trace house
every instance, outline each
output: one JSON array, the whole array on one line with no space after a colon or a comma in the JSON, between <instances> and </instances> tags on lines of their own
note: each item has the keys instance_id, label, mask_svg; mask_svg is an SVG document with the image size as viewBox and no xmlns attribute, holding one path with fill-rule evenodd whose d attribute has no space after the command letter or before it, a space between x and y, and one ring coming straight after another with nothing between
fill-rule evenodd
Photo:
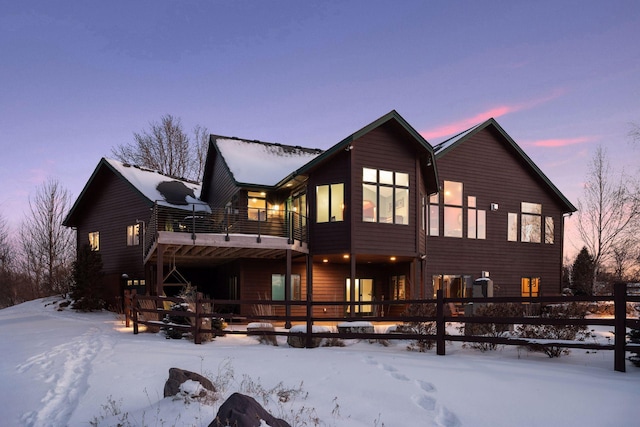
<instances>
[{"instance_id":1,"label":"house","mask_svg":"<svg viewBox=\"0 0 640 427\"><path fill-rule=\"evenodd\" d=\"M557 294L561 292L564 216L576 211L574 207L494 119L489 119L435 146L434 150L440 178L440 193L431 197L427 202L429 245L427 264L427 276L431 279L434 291L443 288L445 296L456 297L471 296L469 292L475 279L490 276L494 286L494 294L502 296L532 296Z\"/></svg>"},{"instance_id":2,"label":"house","mask_svg":"<svg viewBox=\"0 0 640 427\"><path fill-rule=\"evenodd\" d=\"M375 302L433 297L435 289L442 288L450 296L465 295L472 280L489 274L499 295L519 295L527 278L530 294L558 292L562 259L562 215L575 209L493 119L433 147L394 110L337 143L326 151L211 134L202 186L103 158L64 222L78 229L78 245L98 239L111 291L142 283L150 294L171 294L188 282L215 299L327 301L327 307L318 306L314 314L332 316L372 314L398 314L405 308L401 305L384 308ZM252 306L227 306L217 308L248 315ZM138 237L136 248L129 247L129 232ZM352 302L345 310L329 302ZM297 307L285 309L296 314Z\"/></svg>"},{"instance_id":3,"label":"house","mask_svg":"<svg viewBox=\"0 0 640 427\"><path fill-rule=\"evenodd\" d=\"M144 263L144 241L154 207L161 206L167 213L167 217L174 217L176 222L167 222L166 229L186 230L186 226L178 222L187 223L195 208L210 210L199 201L200 185L195 183L167 176L157 172L109 159L102 158L64 220L64 225L76 229L77 247L87 244L100 253L103 264L103 286L109 307L117 307L117 297L121 295L124 288L143 290L146 284L149 266Z\"/></svg>"}]
</instances>

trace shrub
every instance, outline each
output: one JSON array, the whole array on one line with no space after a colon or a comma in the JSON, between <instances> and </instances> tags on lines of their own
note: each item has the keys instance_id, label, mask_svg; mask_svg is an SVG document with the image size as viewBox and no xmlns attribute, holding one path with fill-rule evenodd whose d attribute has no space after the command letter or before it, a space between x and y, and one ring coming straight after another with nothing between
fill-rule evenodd
<instances>
[{"instance_id":1,"label":"shrub","mask_svg":"<svg viewBox=\"0 0 640 427\"><path fill-rule=\"evenodd\" d=\"M417 321L413 320L407 322L403 325L398 325L398 330L416 333L422 335L436 335L436 321ZM429 304L411 304L403 314L404 316L411 317L435 317L437 309L436 304L433 303ZM407 347L408 350L413 351L425 352L432 349L435 345L435 340L430 338L421 338L410 343Z\"/></svg>"},{"instance_id":2,"label":"shrub","mask_svg":"<svg viewBox=\"0 0 640 427\"><path fill-rule=\"evenodd\" d=\"M459 328L460 333L468 335L474 335L498 338L509 336L512 325L493 323L466 323ZM474 316L483 317L519 317L523 315L523 305L515 303L507 303L503 304L481 304L477 305L474 312ZM488 342L474 342L469 344L470 347L482 351L496 350L500 344Z\"/></svg>"},{"instance_id":3,"label":"shrub","mask_svg":"<svg viewBox=\"0 0 640 427\"><path fill-rule=\"evenodd\" d=\"M583 341L591 335L586 325L520 325L517 329L517 335L522 338L529 338L549 340L565 340L572 341L574 340ZM543 307L540 317L551 319L584 319L588 311L586 304L573 303L565 304L550 305ZM532 343L527 346L530 351L544 352L551 358L571 353L568 349L559 344Z\"/></svg>"}]
</instances>

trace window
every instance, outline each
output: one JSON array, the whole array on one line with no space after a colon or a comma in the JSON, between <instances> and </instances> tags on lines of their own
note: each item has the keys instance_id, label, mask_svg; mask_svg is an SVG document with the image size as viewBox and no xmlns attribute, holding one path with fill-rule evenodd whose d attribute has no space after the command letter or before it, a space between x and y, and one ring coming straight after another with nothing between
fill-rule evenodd
<instances>
[{"instance_id":1,"label":"window","mask_svg":"<svg viewBox=\"0 0 640 427\"><path fill-rule=\"evenodd\" d=\"M256 221L266 221L267 207L266 197L266 193L262 192L258 192L248 191L248 201L247 205L248 211L248 219Z\"/></svg>"},{"instance_id":2,"label":"window","mask_svg":"<svg viewBox=\"0 0 640 427\"><path fill-rule=\"evenodd\" d=\"M373 301L373 279L363 278L355 278L355 287L354 291L355 297L354 302L357 303ZM354 312L359 313L371 313L373 307L369 304L357 304L355 308ZM346 277L345 296L345 302L351 302L351 294L350 279ZM347 306L347 313L351 313L351 307Z\"/></svg>"},{"instance_id":3,"label":"window","mask_svg":"<svg viewBox=\"0 0 640 427\"><path fill-rule=\"evenodd\" d=\"M367 168L363 168L363 213L362 220L365 222L374 222L407 225L409 224L409 173L396 172Z\"/></svg>"},{"instance_id":4,"label":"window","mask_svg":"<svg viewBox=\"0 0 640 427\"><path fill-rule=\"evenodd\" d=\"M539 297L539 289L540 277L521 277L521 283L522 297Z\"/></svg>"},{"instance_id":5,"label":"window","mask_svg":"<svg viewBox=\"0 0 640 427\"><path fill-rule=\"evenodd\" d=\"M476 197L472 196L468 196L468 200L467 204L468 208L467 231L467 237L471 239L486 239L486 211L476 209Z\"/></svg>"},{"instance_id":6,"label":"window","mask_svg":"<svg viewBox=\"0 0 640 427\"><path fill-rule=\"evenodd\" d=\"M95 231L97 232L91 232L88 234L89 242L90 247L92 251L98 251L100 250L99 237L99 232Z\"/></svg>"},{"instance_id":7,"label":"window","mask_svg":"<svg viewBox=\"0 0 640 427\"><path fill-rule=\"evenodd\" d=\"M317 212L316 219L316 223L343 221L344 199L344 184L340 183L338 184L322 185L316 186L316 208Z\"/></svg>"},{"instance_id":8,"label":"window","mask_svg":"<svg viewBox=\"0 0 640 427\"><path fill-rule=\"evenodd\" d=\"M462 200L463 184L459 182L444 181L444 236L450 237L463 238L463 217Z\"/></svg>"},{"instance_id":9,"label":"window","mask_svg":"<svg viewBox=\"0 0 640 427\"><path fill-rule=\"evenodd\" d=\"M471 296L473 282L470 275L435 275L432 277L433 283L434 299L436 296L436 292L441 289L443 290L443 296L446 298L462 298Z\"/></svg>"},{"instance_id":10,"label":"window","mask_svg":"<svg viewBox=\"0 0 640 427\"><path fill-rule=\"evenodd\" d=\"M428 211L429 233L430 236L439 236L439 195L434 193L429 199Z\"/></svg>"},{"instance_id":11,"label":"window","mask_svg":"<svg viewBox=\"0 0 640 427\"><path fill-rule=\"evenodd\" d=\"M521 202L521 241L526 242L541 243L541 215L542 209L541 204L538 204L526 202Z\"/></svg>"},{"instance_id":12,"label":"window","mask_svg":"<svg viewBox=\"0 0 640 427\"><path fill-rule=\"evenodd\" d=\"M391 300L406 300L406 275L400 275L398 276L391 276Z\"/></svg>"},{"instance_id":13,"label":"window","mask_svg":"<svg viewBox=\"0 0 640 427\"><path fill-rule=\"evenodd\" d=\"M545 217L545 243L548 244L553 244L554 242L554 222L553 217Z\"/></svg>"},{"instance_id":14,"label":"window","mask_svg":"<svg viewBox=\"0 0 640 427\"><path fill-rule=\"evenodd\" d=\"M281 301L285 300L285 274L272 274L272 300ZM296 274L291 274L291 300L296 301L301 300L301 286L300 275Z\"/></svg>"},{"instance_id":15,"label":"window","mask_svg":"<svg viewBox=\"0 0 640 427\"><path fill-rule=\"evenodd\" d=\"M516 213L508 213L508 229L507 240L510 241L517 241L518 237L518 214Z\"/></svg>"},{"instance_id":16,"label":"window","mask_svg":"<svg viewBox=\"0 0 640 427\"><path fill-rule=\"evenodd\" d=\"M140 244L139 235L139 224L135 224L137 225L131 225L127 226L127 246L136 246Z\"/></svg>"},{"instance_id":17,"label":"window","mask_svg":"<svg viewBox=\"0 0 640 427\"><path fill-rule=\"evenodd\" d=\"M296 225L302 226L306 226L307 212L307 208L306 193L301 193L301 194L294 196L292 203L292 209L295 214L294 219Z\"/></svg>"}]
</instances>

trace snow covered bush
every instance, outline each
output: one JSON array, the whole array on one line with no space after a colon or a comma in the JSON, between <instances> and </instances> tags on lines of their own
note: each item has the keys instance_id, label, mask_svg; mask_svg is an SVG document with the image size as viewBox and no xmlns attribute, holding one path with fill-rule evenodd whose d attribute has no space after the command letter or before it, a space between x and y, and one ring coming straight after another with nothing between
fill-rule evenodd
<instances>
[{"instance_id":1,"label":"snow covered bush","mask_svg":"<svg viewBox=\"0 0 640 427\"><path fill-rule=\"evenodd\" d=\"M543 340L566 341L583 341L591 336L591 334L586 325L546 325L519 325L516 331L517 335L521 338L530 338ZM558 319L584 319L588 311L587 305L574 302L573 303L548 305L542 308L541 318ZM543 352L551 358L559 357L570 353L569 349L563 346L559 343L548 343L540 342L528 344L527 348L531 351Z\"/></svg>"},{"instance_id":2,"label":"snow covered bush","mask_svg":"<svg viewBox=\"0 0 640 427\"><path fill-rule=\"evenodd\" d=\"M402 325L398 325L397 330L409 333L416 333L422 335L436 335L436 321L421 321L411 320ZM433 304L411 304L403 314L404 316L411 317L435 317L437 309L436 304L432 303ZM408 350L413 351L425 352L432 349L435 345L435 340L430 338L421 338L410 343L407 347Z\"/></svg>"},{"instance_id":3,"label":"snow covered bush","mask_svg":"<svg viewBox=\"0 0 640 427\"><path fill-rule=\"evenodd\" d=\"M461 334L499 338L510 336L510 330L513 325L498 323L465 323L458 329ZM493 317L497 318L510 317L519 317L523 316L523 308L522 304L512 303L505 303L503 304L478 304L475 309L474 316L481 317ZM467 345L473 348L482 351L492 351L498 348L499 344L488 342L474 342Z\"/></svg>"}]
</instances>

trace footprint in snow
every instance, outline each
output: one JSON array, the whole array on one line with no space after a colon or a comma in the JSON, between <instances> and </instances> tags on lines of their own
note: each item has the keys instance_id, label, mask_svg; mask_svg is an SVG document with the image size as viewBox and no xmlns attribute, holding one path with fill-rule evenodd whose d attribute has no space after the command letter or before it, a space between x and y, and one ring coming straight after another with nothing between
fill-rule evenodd
<instances>
[{"instance_id":1,"label":"footprint in snow","mask_svg":"<svg viewBox=\"0 0 640 427\"><path fill-rule=\"evenodd\" d=\"M419 406L424 409L428 411L434 411L436 406L436 399L430 396L424 395L420 395L422 396L415 396L413 397L413 401Z\"/></svg>"},{"instance_id":2,"label":"footprint in snow","mask_svg":"<svg viewBox=\"0 0 640 427\"><path fill-rule=\"evenodd\" d=\"M409 381L409 378L403 374L396 372L392 372L391 375L394 378L401 381Z\"/></svg>"},{"instance_id":3,"label":"footprint in snow","mask_svg":"<svg viewBox=\"0 0 640 427\"><path fill-rule=\"evenodd\" d=\"M446 407L440 406L437 410L437 414L434 420L438 426L443 427L458 427L462 425L459 420L455 414L447 409Z\"/></svg>"},{"instance_id":4,"label":"footprint in snow","mask_svg":"<svg viewBox=\"0 0 640 427\"><path fill-rule=\"evenodd\" d=\"M431 383L426 381L420 380L416 380L416 384L418 385L420 389L426 392L435 392L436 390L435 386Z\"/></svg>"},{"instance_id":5,"label":"footprint in snow","mask_svg":"<svg viewBox=\"0 0 640 427\"><path fill-rule=\"evenodd\" d=\"M398 371L396 370L398 369L394 367L394 366L386 364L383 364L382 367L385 371L392 372Z\"/></svg>"}]
</instances>

